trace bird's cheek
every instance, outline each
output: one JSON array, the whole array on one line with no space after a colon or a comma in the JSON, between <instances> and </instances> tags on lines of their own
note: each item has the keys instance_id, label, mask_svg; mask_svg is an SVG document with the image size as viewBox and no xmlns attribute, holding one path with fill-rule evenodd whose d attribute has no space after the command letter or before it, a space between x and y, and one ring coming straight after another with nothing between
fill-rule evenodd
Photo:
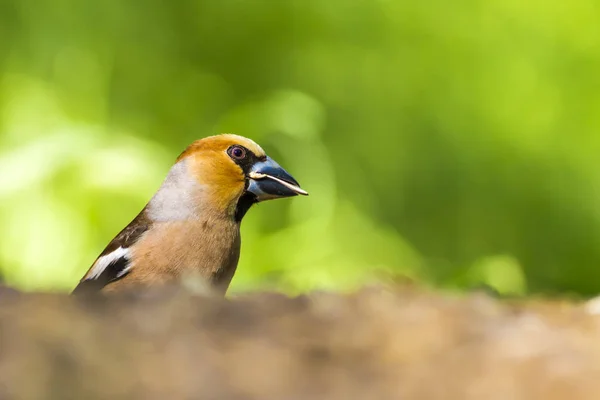
<instances>
[{"instance_id":1,"label":"bird's cheek","mask_svg":"<svg viewBox=\"0 0 600 400\"><path fill-rule=\"evenodd\" d=\"M234 210L240 197L244 194L245 182L241 182L237 181L232 183L228 186L219 186L217 190L214 191L211 197L210 202L215 208L222 210Z\"/></svg>"}]
</instances>

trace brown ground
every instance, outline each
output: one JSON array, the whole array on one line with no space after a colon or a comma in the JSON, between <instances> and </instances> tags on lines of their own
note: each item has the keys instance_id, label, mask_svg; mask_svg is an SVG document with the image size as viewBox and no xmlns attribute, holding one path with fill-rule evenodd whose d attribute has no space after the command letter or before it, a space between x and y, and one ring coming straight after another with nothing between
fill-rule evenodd
<instances>
[{"instance_id":1,"label":"brown ground","mask_svg":"<svg viewBox=\"0 0 600 400\"><path fill-rule=\"evenodd\" d=\"M402 288L399 292L372 288L350 296L319 294L292 299L276 294L253 294L226 301L196 296L182 290L171 289L108 298L78 299L63 295L21 294L0 290L0 400L9 399L234 399L289 400L320 399L343 400L362 399L519 400L600 399L600 316L590 315L582 305L540 301L523 305L512 305L478 294L460 297Z\"/></svg>"}]
</instances>

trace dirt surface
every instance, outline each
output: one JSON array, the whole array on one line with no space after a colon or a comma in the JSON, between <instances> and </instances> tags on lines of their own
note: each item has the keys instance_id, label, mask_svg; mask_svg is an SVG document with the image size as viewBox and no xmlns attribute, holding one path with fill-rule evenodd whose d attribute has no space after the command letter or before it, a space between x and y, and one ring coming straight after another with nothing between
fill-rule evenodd
<instances>
[{"instance_id":1,"label":"dirt surface","mask_svg":"<svg viewBox=\"0 0 600 400\"><path fill-rule=\"evenodd\" d=\"M350 295L316 293L295 299L272 293L251 294L227 300L195 296L182 289L169 289L101 298L78 299L62 294L23 294L0 288L0 399L259 399L263 400L338 399L452 399L520 400L599 399L600 387L600 316L593 315L597 308L568 303L536 301L525 304L508 304L479 293L461 297L409 289L394 291L372 288Z\"/></svg>"}]
</instances>

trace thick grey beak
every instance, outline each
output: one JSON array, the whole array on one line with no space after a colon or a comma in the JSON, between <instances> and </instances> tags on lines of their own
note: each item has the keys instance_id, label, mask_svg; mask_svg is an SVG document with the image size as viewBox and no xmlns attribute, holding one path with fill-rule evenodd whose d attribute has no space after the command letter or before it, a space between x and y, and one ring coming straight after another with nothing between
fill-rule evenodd
<instances>
[{"instance_id":1,"label":"thick grey beak","mask_svg":"<svg viewBox=\"0 0 600 400\"><path fill-rule=\"evenodd\" d=\"M288 173L271 158L267 157L265 161L254 164L248 174L250 181L247 190L255 195L258 201L262 201L272 199L286 197L290 197L298 195L308 195L308 193L299 187L299 183Z\"/></svg>"}]
</instances>

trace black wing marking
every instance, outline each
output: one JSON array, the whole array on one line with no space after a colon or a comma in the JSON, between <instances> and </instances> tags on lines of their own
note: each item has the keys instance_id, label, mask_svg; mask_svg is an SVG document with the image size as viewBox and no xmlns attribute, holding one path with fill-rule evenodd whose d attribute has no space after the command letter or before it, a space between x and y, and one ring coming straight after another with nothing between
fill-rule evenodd
<instances>
[{"instance_id":1,"label":"black wing marking","mask_svg":"<svg viewBox=\"0 0 600 400\"><path fill-rule=\"evenodd\" d=\"M126 253L116 257L105 266L97 276L89 277L90 273L100 258L107 256L116 251L120 248L127 249L137 242L142 235L150 228L151 222L146 215L146 209L144 208L129 225L124 228L107 246L95 261L86 274L79 283L72 293L74 295L97 292L110 283L122 278L127 274L130 261Z\"/></svg>"},{"instance_id":2,"label":"black wing marking","mask_svg":"<svg viewBox=\"0 0 600 400\"><path fill-rule=\"evenodd\" d=\"M126 270L130 261L125 257L121 257L116 259L108 265L107 265L103 271L98 277L94 278L83 279L72 292L73 295L78 295L88 293L97 292L110 283L126 275Z\"/></svg>"},{"instance_id":3,"label":"black wing marking","mask_svg":"<svg viewBox=\"0 0 600 400\"><path fill-rule=\"evenodd\" d=\"M130 247L151 227L151 220L146 215L146 208L144 208L129 225L128 225L110 242L98 258L109 254L121 247L125 249Z\"/></svg>"}]
</instances>

